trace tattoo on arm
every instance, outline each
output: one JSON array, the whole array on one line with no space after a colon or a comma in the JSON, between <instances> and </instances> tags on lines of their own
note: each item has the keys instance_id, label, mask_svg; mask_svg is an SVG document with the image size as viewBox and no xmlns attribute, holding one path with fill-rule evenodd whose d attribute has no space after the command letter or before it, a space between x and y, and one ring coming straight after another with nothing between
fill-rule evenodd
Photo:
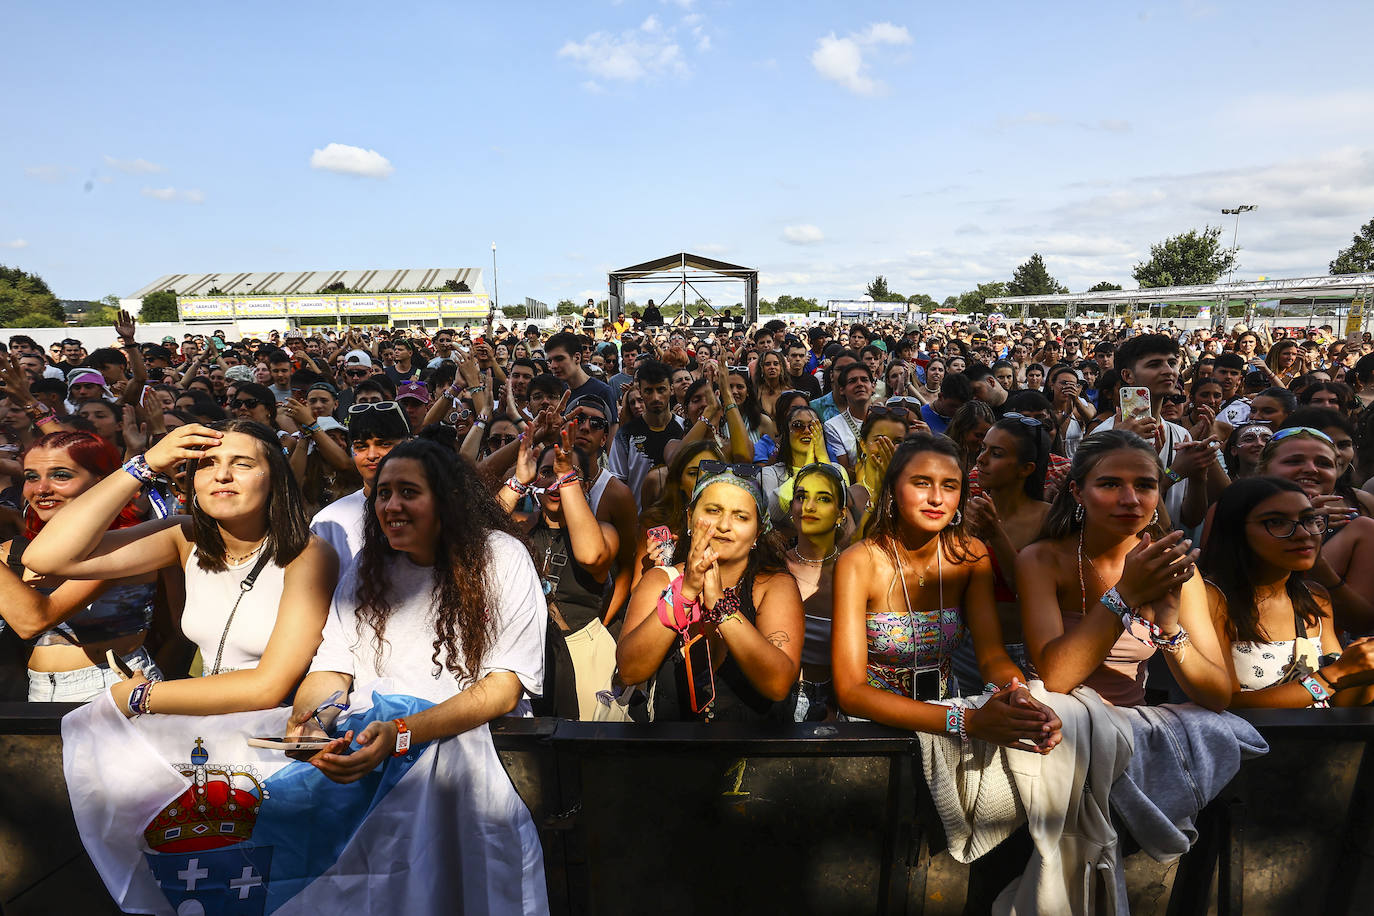
<instances>
[{"instance_id":1,"label":"tattoo on arm","mask_svg":"<svg viewBox=\"0 0 1374 916\"><path fill-rule=\"evenodd\" d=\"M782 631L775 631L764 638L777 648L781 649L784 645L790 641L786 632Z\"/></svg>"}]
</instances>

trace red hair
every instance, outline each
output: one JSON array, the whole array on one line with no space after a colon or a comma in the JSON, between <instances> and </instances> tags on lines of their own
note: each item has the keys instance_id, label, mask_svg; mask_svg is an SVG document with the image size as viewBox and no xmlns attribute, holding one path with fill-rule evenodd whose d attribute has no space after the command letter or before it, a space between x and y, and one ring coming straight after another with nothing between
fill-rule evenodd
<instances>
[{"instance_id":1,"label":"red hair","mask_svg":"<svg viewBox=\"0 0 1374 916\"><path fill-rule=\"evenodd\" d=\"M44 435L30 447L30 451L38 448L64 450L74 463L101 480L121 467L121 454L117 446L100 436L85 431L62 431ZM124 507L110 526L110 530L128 527L141 523L142 517L131 502ZM41 530L44 524L37 516L28 512L26 505L24 537L31 539Z\"/></svg>"}]
</instances>

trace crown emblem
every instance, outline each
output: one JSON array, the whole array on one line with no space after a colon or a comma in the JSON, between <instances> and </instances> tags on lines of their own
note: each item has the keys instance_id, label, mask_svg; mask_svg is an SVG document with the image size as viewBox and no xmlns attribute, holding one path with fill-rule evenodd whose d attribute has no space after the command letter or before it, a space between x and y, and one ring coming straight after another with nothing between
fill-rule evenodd
<instances>
[{"instance_id":1,"label":"crown emblem","mask_svg":"<svg viewBox=\"0 0 1374 916\"><path fill-rule=\"evenodd\" d=\"M224 847L244 841L251 836L262 802L269 798L257 771L250 765L216 765L211 763L202 738L197 738L188 763L172 765L192 781L192 785L153 819L144 831L145 840L153 851L163 853L198 852Z\"/></svg>"}]
</instances>

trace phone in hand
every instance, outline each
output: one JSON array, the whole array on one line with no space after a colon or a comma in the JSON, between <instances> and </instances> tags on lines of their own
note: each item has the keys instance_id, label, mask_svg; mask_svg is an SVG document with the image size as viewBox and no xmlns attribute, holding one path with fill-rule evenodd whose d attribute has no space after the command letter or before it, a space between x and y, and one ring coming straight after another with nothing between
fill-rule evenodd
<instances>
[{"instance_id":1,"label":"phone in hand","mask_svg":"<svg viewBox=\"0 0 1374 916\"><path fill-rule=\"evenodd\" d=\"M1120 402L1121 416L1123 420L1142 419L1150 415L1150 393L1147 387L1123 387L1120 391Z\"/></svg>"},{"instance_id":2,"label":"phone in hand","mask_svg":"<svg viewBox=\"0 0 1374 916\"><path fill-rule=\"evenodd\" d=\"M707 710L714 701L714 677L708 641L703 634L699 634L684 639L682 650L687 683L687 696L691 712L699 714Z\"/></svg>"},{"instance_id":3,"label":"phone in hand","mask_svg":"<svg viewBox=\"0 0 1374 916\"><path fill-rule=\"evenodd\" d=\"M325 737L290 736L253 736L246 739L247 746L288 751L320 751L329 745L333 739Z\"/></svg>"}]
</instances>

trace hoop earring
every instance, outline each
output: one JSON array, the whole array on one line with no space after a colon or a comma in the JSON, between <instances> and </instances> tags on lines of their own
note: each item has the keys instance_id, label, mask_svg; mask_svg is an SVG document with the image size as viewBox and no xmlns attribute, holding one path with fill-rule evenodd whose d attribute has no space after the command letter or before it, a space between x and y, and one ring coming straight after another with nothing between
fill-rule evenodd
<instances>
[{"instance_id":1,"label":"hoop earring","mask_svg":"<svg viewBox=\"0 0 1374 916\"><path fill-rule=\"evenodd\" d=\"M956 509L951 521L951 525L956 526L962 524L963 518L961 510Z\"/></svg>"},{"instance_id":2,"label":"hoop earring","mask_svg":"<svg viewBox=\"0 0 1374 916\"><path fill-rule=\"evenodd\" d=\"M1085 513L1084 506L1080 503L1078 503L1074 512L1073 518L1076 523L1080 523L1084 520Z\"/></svg>"},{"instance_id":3,"label":"hoop earring","mask_svg":"<svg viewBox=\"0 0 1374 916\"><path fill-rule=\"evenodd\" d=\"M1153 515L1151 525L1158 525L1159 521L1159 513L1157 507Z\"/></svg>"}]
</instances>

